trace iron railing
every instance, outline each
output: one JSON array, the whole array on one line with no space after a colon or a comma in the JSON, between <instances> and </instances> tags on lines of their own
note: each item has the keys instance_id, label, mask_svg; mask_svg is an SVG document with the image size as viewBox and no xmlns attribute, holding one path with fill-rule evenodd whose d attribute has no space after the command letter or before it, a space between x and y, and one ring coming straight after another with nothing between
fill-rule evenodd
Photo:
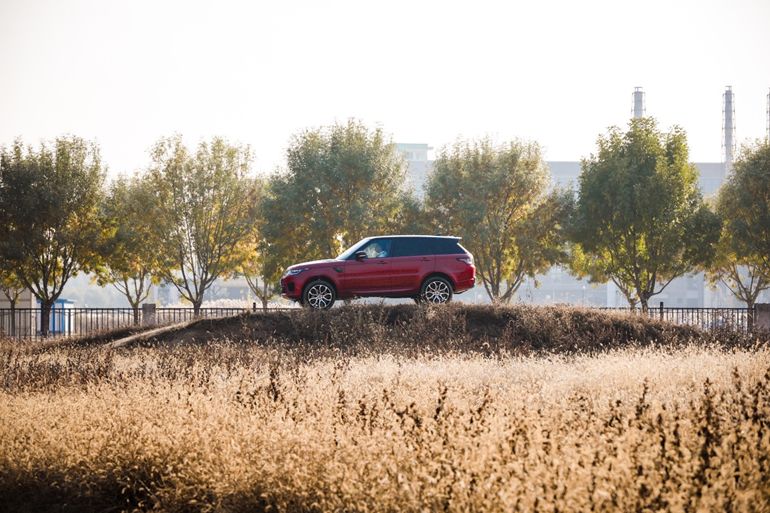
<instances>
[{"instance_id":1,"label":"iron railing","mask_svg":"<svg viewBox=\"0 0 770 513\"><path fill-rule=\"evenodd\" d=\"M52 310L49 319L48 337L80 337L132 326L157 325L173 324L192 320L196 318L193 308L155 308L152 318L145 318L141 309L137 312L130 308L59 308ZM640 309L622 308L598 308L605 311L624 312L635 315L642 315L676 324L696 326L705 329L731 329L745 332L750 331L753 324L754 311L746 308L711 308L667 307L661 305L649 308L646 314ZM42 337L41 326L41 309L17 308L13 312L9 308L0 309L0 336L21 339L34 339ZM218 318L238 315L250 312L261 312L265 310L255 307L249 308L200 308L197 318ZM273 308L267 311L286 310L291 308Z\"/></svg>"},{"instance_id":2,"label":"iron railing","mask_svg":"<svg viewBox=\"0 0 770 513\"><path fill-rule=\"evenodd\" d=\"M136 312L131 308L57 308L52 310L49 316L48 337L80 337L132 326L163 325L179 323L196 319L194 308L156 308L151 318L145 318L141 309ZM0 336L19 339L34 339L42 337L41 322L42 313L40 308L18 308L14 309L4 308L0 310ZM263 312L263 308L228 308L200 308L197 318L218 318L238 315L250 312ZM274 307L267 310L272 311L287 309Z\"/></svg>"},{"instance_id":3,"label":"iron railing","mask_svg":"<svg viewBox=\"0 0 770 513\"><path fill-rule=\"evenodd\" d=\"M730 329L747 332L752 328L755 315L754 309L742 308L714 307L710 308L702 307L665 307L662 303L658 306L649 308L646 313L648 317L677 324L696 326L707 330L722 329ZM645 313L639 308L634 309L626 307L612 308L608 307L599 309L608 311L625 312L631 314L644 315Z\"/></svg>"}]
</instances>

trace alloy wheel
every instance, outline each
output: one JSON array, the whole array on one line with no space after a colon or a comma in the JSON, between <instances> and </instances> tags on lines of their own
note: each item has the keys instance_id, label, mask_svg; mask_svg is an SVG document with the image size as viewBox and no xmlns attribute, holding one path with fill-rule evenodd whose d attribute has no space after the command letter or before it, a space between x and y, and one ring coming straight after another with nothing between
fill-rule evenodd
<instances>
[{"instance_id":1,"label":"alloy wheel","mask_svg":"<svg viewBox=\"0 0 770 513\"><path fill-rule=\"evenodd\" d=\"M327 285L323 283L317 283L310 287L307 292L307 302L311 308L318 309L325 309L330 307L334 299L334 294L331 288Z\"/></svg>"},{"instance_id":2,"label":"alloy wheel","mask_svg":"<svg viewBox=\"0 0 770 513\"><path fill-rule=\"evenodd\" d=\"M444 303L450 300L451 295L451 291L448 284L445 281L436 279L431 281L426 284L423 296L425 300L430 303Z\"/></svg>"}]
</instances>

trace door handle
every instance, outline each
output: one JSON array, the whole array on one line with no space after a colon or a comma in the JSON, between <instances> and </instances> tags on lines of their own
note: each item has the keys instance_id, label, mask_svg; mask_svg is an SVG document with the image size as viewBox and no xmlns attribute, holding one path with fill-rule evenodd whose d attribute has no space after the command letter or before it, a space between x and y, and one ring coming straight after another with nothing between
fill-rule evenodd
<instances>
[{"instance_id":1,"label":"door handle","mask_svg":"<svg viewBox=\"0 0 770 513\"><path fill-rule=\"evenodd\" d=\"M388 261L381 260L377 262L379 263L377 264L386 264L387 262Z\"/></svg>"},{"instance_id":2,"label":"door handle","mask_svg":"<svg viewBox=\"0 0 770 513\"><path fill-rule=\"evenodd\" d=\"M427 257L424 257L420 260L425 261L430 261L431 259Z\"/></svg>"}]
</instances>

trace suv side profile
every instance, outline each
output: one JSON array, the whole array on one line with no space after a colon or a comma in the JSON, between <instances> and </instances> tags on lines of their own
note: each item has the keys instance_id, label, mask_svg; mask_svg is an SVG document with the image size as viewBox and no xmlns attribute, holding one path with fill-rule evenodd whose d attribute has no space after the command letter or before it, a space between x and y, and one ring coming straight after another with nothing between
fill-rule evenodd
<instances>
[{"instance_id":1,"label":"suv side profile","mask_svg":"<svg viewBox=\"0 0 770 513\"><path fill-rule=\"evenodd\" d=\"M460 237L441 236L399 235L370 237L361 240L333 259L306 262L290 266L281 277L282 296L314 309L329 309L338 298L344 300L362 297L412 298L417 302L446 303L456 294L469 290L475 285L475 269L472 255L459 244Z\"/></svg>"}]
</instances>

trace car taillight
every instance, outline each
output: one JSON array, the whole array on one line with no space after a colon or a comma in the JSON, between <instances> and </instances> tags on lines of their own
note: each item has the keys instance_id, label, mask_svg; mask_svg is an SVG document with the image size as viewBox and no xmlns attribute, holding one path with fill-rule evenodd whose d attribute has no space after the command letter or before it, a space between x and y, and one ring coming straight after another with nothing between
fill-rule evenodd
<instances>
[{"instance_id":1,"label":"car taillight","mask_svg":"<svg viewBox=\"0 0 770 513\"><path fill-rule=\"evenodd\" d=\"M473 257L471 256L467 256L463 257L458 257L457 260L465 263L469 265L473 265Z\"/></svg>"}]
</instances>

